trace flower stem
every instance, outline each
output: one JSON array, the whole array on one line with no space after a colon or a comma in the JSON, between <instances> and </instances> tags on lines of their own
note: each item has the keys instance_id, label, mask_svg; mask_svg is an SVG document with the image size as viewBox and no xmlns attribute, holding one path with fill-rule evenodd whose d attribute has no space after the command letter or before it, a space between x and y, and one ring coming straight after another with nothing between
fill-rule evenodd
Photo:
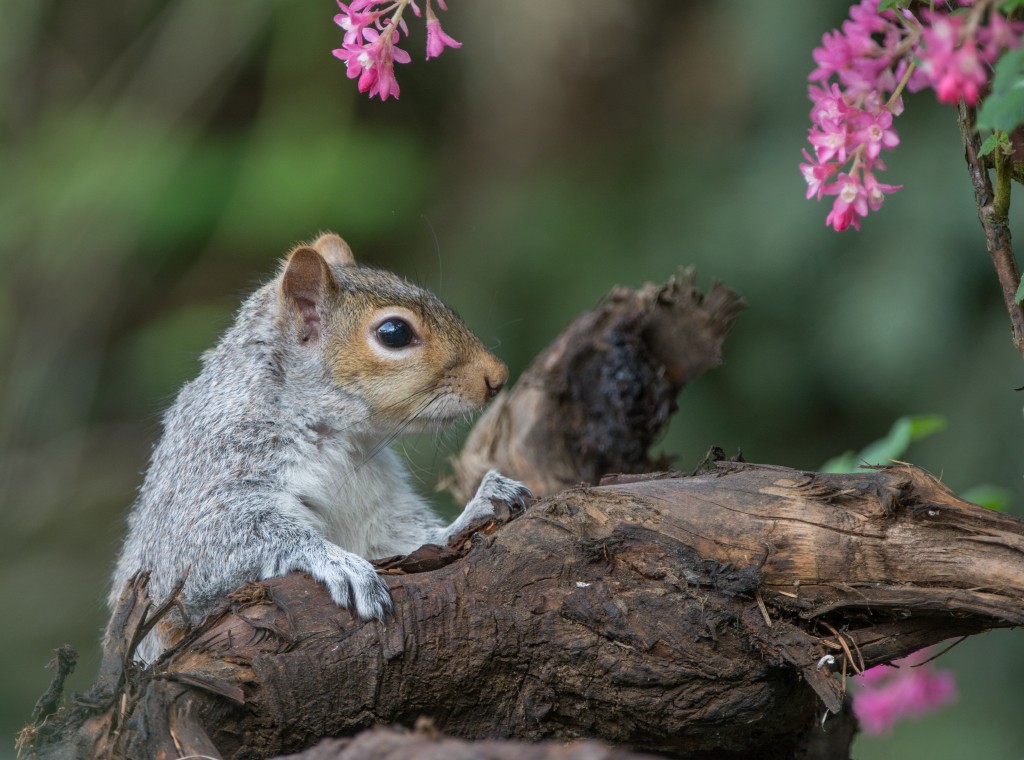
<instances>
[{"instance_id":1,"label":"flower stem","mask_svg":"<svg viewBox=\"0 0 1024 760\"><path fill-rule=\"evenodd\" d=\"M396 28L401 21L405 10L411 1L412 0L399 0L396 4L397 8L389 21L392 28Z\"/></svg>"},{"instance_id":2,"label":"flower stem","mask_svg":"<svg viewBox=\"0 0 1024 760\"><path fill-rule=\"evenodd\" d=\"M916 63L912 60L910 60L907 69L894 91L887 102L885 107L890 110L903 91L907 84L916 67Z\"/></svg>"}]
</instances>

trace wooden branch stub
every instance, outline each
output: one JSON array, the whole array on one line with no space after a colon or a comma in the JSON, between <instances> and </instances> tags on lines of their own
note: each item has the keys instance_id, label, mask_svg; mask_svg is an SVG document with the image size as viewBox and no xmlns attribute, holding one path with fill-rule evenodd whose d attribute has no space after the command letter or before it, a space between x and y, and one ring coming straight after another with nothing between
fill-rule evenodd
<instances>
[{"instance_id":1,"label":"wooden branch stub","mask_svg":"<svg viewBox=\"0 0 1024 760\"><path fill-rule=\"evenodd\" d=\"M70 645L64 645L54 650L54 656L46 667L55 669L55 674L47 690L37 701L32 712L31 723L40 723L58 710L63 694L65 680L74 670L79 655Z\"/></svg>"},{"instance_id":2,"label":"wooden branch stub","mask_svg":"<svg viewBox=\"0 0 1024 760\"><path fill-rule=\"evenodd\" d=\"M706 371L721 363L723 342L744 304L743 299L720 283L714 283L706 295L696 289L694 272L688 270L660 286L648 284L638 291L616 286L600 305L576 318L563 333L532 363L510 392L500 394L474 427L461 454L452 460L453 476L446 484L460 503L470 499L485 472L493 467L527 484L538 498L581 483L595 484L607 472L646 472L667 467L667 462L651 462L646 452L668 422L680 389Z\"/></svg>"}]
</instances>

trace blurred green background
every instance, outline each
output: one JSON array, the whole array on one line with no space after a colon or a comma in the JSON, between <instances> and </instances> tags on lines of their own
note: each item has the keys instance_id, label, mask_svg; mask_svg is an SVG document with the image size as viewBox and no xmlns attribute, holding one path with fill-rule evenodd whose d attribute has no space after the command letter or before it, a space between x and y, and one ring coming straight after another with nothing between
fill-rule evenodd
<instances>
[{"instance_id":1,"label":"blurred green background","mask_svg":"<svg viewBox=\"0 0 1024 760\"><path fill-rule=\"evenodd\" d=\"M712 443L752 460L808 469L877 438L903 413L943 414L949 426L907 454L958 490L988 482L1011 489L1014 513L1024 515L1020 455L1023 364L1012 347L997 285L984 249L953 114L927 93L909 98L885 181L906 186L856 233L836 234L823 225L828 206L806 201L798 164L808 125L805 80L819 36L845 19L846 3L637 0L452 0L444 28L466 45L423 64L422 27L413 23L412 65L399 67L402 100L382 103L359 96L330 51L341 44L332 2L168 0L4 0L0 10L0 602L7 621L0 629L0 758L13 757L13 736L51 676L43 667L55 646L71 642L83 655L70 688L83 689L94 677L107 581L130 503L159 430L159 416L246 293L268 275L286 248L327 228L345 235L361 260L391 268L438 291L518 373L573 315L595 303L613 285L665 280L679 265L695 265L704 287L715 277L744 294L749 304L727 345L724 364L685 391L664 447L690 469ZM962 698L955 707L854 746L859 758L1019 758L1024 750L1022 633L996 632L964 643L939 662L958 671ZM425 491L460 439L451 436L408 444Z\"/></svg>"}]
</instances>

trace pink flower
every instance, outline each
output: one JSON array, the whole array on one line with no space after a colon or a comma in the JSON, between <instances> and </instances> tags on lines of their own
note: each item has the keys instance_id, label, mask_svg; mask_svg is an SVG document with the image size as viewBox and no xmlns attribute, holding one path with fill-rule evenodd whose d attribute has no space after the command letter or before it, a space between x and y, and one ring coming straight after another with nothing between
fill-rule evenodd
<instances>
[{"instance_id":1,"label":"pink flower","mask_svg":"<svg viewBox=\"0 0 1024 760\"><path fill-rule=\"evenodd\" d=\"M459 48L463 44L452 38L443 31L441 24L428 5L426 27L427 31L426 50L426 59L439 56L446 47Z\"/></svg>"},{"instance_id":2,"label":"pink flower","mask_svg":"<svg viewBox=\"0 0 1024 760\"><path fill-rule=\"evenodd\" d=\"M850 9L850 20L843 24L844 31L849 36L853 35L851 30L855 28L858 34L868 38L871 34L886 32L892 25L891 21L892 13L879 13L877 0L861 0L860 5L853 5Z\"/></svg>"},{"instance_id":3,"label":"pink flower","mask_svg":"<svg viewBox=\"0 0 1024 760\"><path fill-rule=\"evenodd\" d=\"M347 78L358 79L358 91L368 93L370 97L379 96L383 101L392 96L399 98L400 89L394 71L394 63L407 63L411 60L409 54L397 46L403 35L408 36L409 30L404 15L409 8L416 17L422 16L417 0L351 0L347 3L337 0L340 11L333 19L344 31L342 47L332 51L333 55L345 63ZM462 44L445 33L432 7L431 0L426 0L426 59L439 56L446 47L459 48ZM448 10L444 0L435 0L442 10Z\"/></svg>"},{"instance_id":4,"label":"pink flower","mask_svg":"<svg viewBox=\"0 0 1024 760\"><path fill-rule=\"evenodd\" d=\"M816 195L819 201L823 194L824 182L832 176L840 165L839 163L820 163L803 149L803 154L809 163L800 163L800 169L808 185L807 198L809 199Z\"/></svg>"},{"instance_id":5,"label":"pink flower","mask_svg":"<svg viewBox=\"0 0 1024 760\"><path fill-rule=\"evenodd\" d=\"M832 210L826 218L826 225L831 224L836 231L843 231L851 226L859 230L860 224L860 218L866 216L868 211L867 196L866 190L856 179L845 173L840 173L835 183L824 187L824 194L837 194Z\"/></svg>"},{"instance_id":6,"label":"pink flower","mask_svg":"<svg viewBox=\"0 0 1024 760\"><path fill-rule=\"evenodd\" d=\"M986 69L979 57L977 49L965 46L954 53L949 60L943 62L945 67L938 66L933 58L933 67L942 72L936 83L934 84L939 102L955 105L961 97L969 105L975 105L987 77Z\"/></svg>"},{"instance_id":7,"label":"pink flower","mask_svg":"<svg viewBox=\"0 0 1024 760\"><path fill-rule=\"evenodd\" d=\"M819 80L826 80L834 73L840 71L848 66L852 56L846 37L837 30L824 34L822 38L822 46L814 49L811 55L818 66L807 78L812 81Z\"/></svg>"},{"instance_id":8,"label":"pink flower","mask_svg":"<svg viewBox=\"0 0 1024 760\"><path fill-rule=\"evenodd\" d=\"M956 696L956 685L952 672L936 670L927 664L916 667L894 668L881 665L870 669L854 680L859 687L853 699L853 711L867 733L876 734L887 732L897 721L909 717L915 717L933 711L954 701ZM906 658L900 662L906 665L912 658Z\"/></svg>"},{"instance_id":9,"label":"pink flower","mask_svg":"<svg viewBox=\"0 0 1024 760\"><path fill-rule=\"evenodd\" d=\"M835 157L841 163L846 161L847 135L845 128L827 132L813 127L809 132L808 140L815 147L815 151L819 161L827 161Z\"/></svg>"},{"instance_id":10,"label":"pink flower","mask_svg":"<svg viewBox=\"0 0 1024 760\"><path fill-rule=\"evenodd\" d=\"M902 111L902 100L897 91L911 59L907 55L920 35L920 22L906 10L878 10L878 0L860 0L851 7L848 18L840 28L824 35L821 44L813 53L816 67L807 78L811 83L808 93L813 103L810 115L812 126L807 135L815 158L803 151L806 161L800 168L808 188L807 197L836 196L825 222L836 230L859 229L860 221L869 211L880 209L886 193L898 191L899 186L880 183L873 174L886 169L880 158L882 150L898 147L899 138L893 126L893 117ZM927 82L927 76L915 68L913 78Z\"/></svg>"},{"instance_id":11,"label":"pink flower","mask_svg":"<svg viewBox=\"0 0 1024 760\"><path fill-rule=\"evenodd\" d=\"M411 58L408 53L393 44L392 39L398 33L391 27L385 27L384 32L378 35L374 30L366 30L363 35L371 42L366 48L370 64L365 69L359 80L358 87L360 92L369 92L369 97L379 96L384 101L392 94L397 100L400 91L393 69L394 63L409 63Z\"/></svg>"},{"instance_id":12,"label":"pink flower","mask_svg":"<svg viewBox=\"0 0 1024 760\"><path fill-rule=\"evenodd\" d=\"M896 16L890 11L879 12L877 0L863 0L850 9L850 18L842 24L842 28L823 35L822 44L811 53L817 66L808 77L809 81L827 80L834 74L845 89L849 103L854 98L880 88L893 89L896 83L892 70L894 56L888 51L896 46L903 37L902 27L895 24ZM885 44L879 44L879 37Z\"/></svg>"},{"instance_id":13,"label":"pink flower","mask_svg":"<svg viewBox=\"0 0 1024 760\"><path fill-rule=\"evenodd\" d=\"M891 185L879 183L871 172L864 170L863 177L863 182L867 198L867 202L870 209L876 211L880 209L884 201L884 195L895 192L902 189L902 185Z\"/></svg>"},{"instance_id":14,"label":"pink flower","mask_svg":"<svg viewBox=\"0 0 1024 760\"><path fill-rule=\"evenodd\" d=\"M989 18L989 26L981 28L978 33L979 40L984 46L981 57L988 63L994 63L1003 49L1015 49L1021 45L1021 35L1024 30L1024 25L1019 22L1010 22L1001 14L993 12Z\"/></svg>"},{"instance_id":15,"label":"pink flower","mask_svg":"<svg viewBox=\"0 0 1024 760\"><path fill-rule=\"evenodd\" d=\"M970 105L976 104L981 89L987 78L987 71L977 46L977 40L972 37L961 40L964 22L963 16L953 16L924 11L923 15L927 22L922 29L923 45L919 51L922 67L936 91L938 101L955 105L962 98Z\"/></svg>"},{"instance_id":16,"label":"pink flower","mask_svg":"<svg viewBox=\"0 0 1024 760\"><path fill-rule=\"evenodd\" d=\"M333 50L332 54L341 60L346 63L346 73L348 78L353 79L360 75L369 61L369 57L362 45L356 45L352 43L345 43L343 48Z\"/></svg>"},{"instance_id":17,"label":"pink flower","mask_svg":"<svg viewBox=\"0 0 1024 760\"><path fill-rule=\"evenodd\" d=\"M963 16L951 16L934 12L925 12L922 17L925 22L922 32L924 47L922 52L930 56L949 57L956 47L963 23Z\"/></svg>"},{"instance_id":18,"label":"pink flower","mask_svg":"<svg viewBox=\"0 0 1024 760\"><path fill-rule=\"evenodd\" d=\"M349 7L338 0L338 5L342 12L334 16L334 22L346 31L343 38L343 43L355 43L362 39L362 31L375 23L380 14L374 12L362 13L355 10L358 0L354 0Z\"/></svg>"},{"instance_id":19,"label":"pink flower","mask_svg":"<svg viewBox=\"0 0 1024 760\"><path fill-rule=\"evenodd\" d=\"M369 92L370 97L378 96L384 101L390 96L399 97L400 89L394 74L394 63L408 63L411 59L408 53L395 45L391 39L398 33L390 26L386 26L383 33L379 33L374 29L365 29L362 33L366 41L363 45L346 43L342 49L334 50L332 54L346 62L348 78L359 77L358 86L359 92Z\"/></svg>"},{"instance_id":20,"label":"pink flower","mask_svg":"<svg viewBox=\"0 0 1024 760\"><path fill-rule=\"evenodd\" d=\"M814 103L810 115L812 121L823 127L831 129L837 128L840 123L844 121L850 109L843 97L838 85L832 84L830 90L813 86L809 88L809 96Z\"/></svg>"},{"instance_id":21,"label":"pink flower","mask_svg":"<svg viewBox=\"0 0 1024 760\"><path fill-rule=\"evenodd\" d=\"M855 141L864 145L867 156L872 160L878 157L882 148L895 148L899 143L899 138L895 131L891 128L893 117L889 111L882 109L873 114L862 111L858 119L860 126L853 135Z\"/></svg>"},{"instance_id":22,"label":"pink flower","mask_svg":"<svg viewBox=\"0 0 1024 760\"><path fill-rule=\"evenodd\" d=\"M896 8L879 11L879 0L857 0L839 29L826 33L813 53L815 67L808 77L812 127L808 134L815 158L803 153L808 162L799 164L808 188L807 198L837 195L826 222L838 230L857 228L868 210L879 210L886 195L902 188L877 181L875 174L886 169L880 158L883 150L896 148L900 142L892 120L903 111L902 88L912 93L931 86L940 102L954 104L961 100L976 106L991 76L993 66L1004 50L1020 46L1024 22L1006 18L1007 7L998 3L981 4L979 0L957 0L945 3L898 3ZM975 9L968 13L959 13L956 6ZM837 171L836 182L824 184Z\"/></svg>"}]
</instances>

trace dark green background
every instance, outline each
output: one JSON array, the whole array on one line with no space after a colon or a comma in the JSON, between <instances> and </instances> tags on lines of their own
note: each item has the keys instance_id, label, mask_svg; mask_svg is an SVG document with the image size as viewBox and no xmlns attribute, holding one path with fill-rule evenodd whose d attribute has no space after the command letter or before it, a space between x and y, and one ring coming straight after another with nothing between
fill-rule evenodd
<instances>
[{"instance_id":1,"label":"dark green background","mask_svg":"<svg viewBox=\"0 0 1024 760\"><path fill-rule=\"evenodd\" d=\"M83 688L93 677L108 574L164 408L250 288L269 275L288 246L328 228L345 235L361 260L389 267L438 291L511 366L513 379L566 322L615 285L665 280L678 266L695 265L702 285L721 278L750 302L726 348L725 364L686 390L664 447L691 468L712 443L752 460L808 468L881 436L901 414L931 412L948 418L947 430L913 447L907 456L958 489L989 482L1009 488L1022 515L1020 358L1014 350L976 216L952 111L926 92L910 98L896 126L902 139L883 181L906 185L856 233L836 234L823 225L828 206L806 201L798 164L808 125L805 80L819 36L846 16L843 2L617 2L613 0L452 0L445 28L466 46L424 64L422 27L413 22L412 65L400 67L401 101L367 102L329 51L341 43L331 2L164 0L8 0L0 5L0 497L0 724L2 758L50 676L43 668L51 649L68 641L83 653L72 687ZM961 703L930 718L902 726L888 739L858 739L858 758L1019 758L1024 742L1020 713L1024 642L1019 632L998 632L966 642L939 662L959 672ZM408 443L425 492L459 436Z\"/></svg>"}]
</instances>

